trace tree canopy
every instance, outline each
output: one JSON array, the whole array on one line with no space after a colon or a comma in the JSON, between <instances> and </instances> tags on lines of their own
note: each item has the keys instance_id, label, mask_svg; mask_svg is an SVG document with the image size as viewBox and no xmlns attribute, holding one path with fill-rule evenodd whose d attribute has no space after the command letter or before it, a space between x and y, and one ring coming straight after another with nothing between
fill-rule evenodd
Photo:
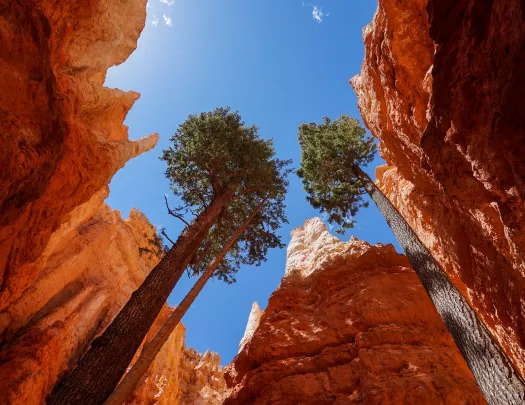
<instances>
[{"instance_id":1,"label":"tree canopy","mask_svg":"<svg viewBox=\"0 0 525 405\"><path fill-rule=\"evenodd\" d=\"M246 231L224 259L215 273L216 277L228 283L236 281L234 275L242 264L259 265L265 258L268 249L284 246L275 231L286 221L284 200L288 183L287 176L291 171L288 167L290 161L276 158L273 141L260 138L257 127L245 125L238 112L231 112L229 108L218 108L212 111L189 116L172 137L173 146L164 150L162 158L167 164L166 176L174 193L180 200L180 205L169 208L173 215L183 218L189 214L198 215L209 205L212 200L228 190L234 190L233 197L205 238L188 269L192 276L202 272L221 250L236 230L259 204L264 203Z\"/></svg>"},{"instance_id":2,"label":"tree canopy","mask_svg":"<svg viewBox=\"0 0 525 405\"><path fill-rule=\"evenodd\" d=\"M296 172L302 181L309 203L315 208L328 215L328 222L340 225L336 232L343 234L346 229L354 227L355 223L354 217L360 208L368 206L368 202L363 199L365 192L362 182L355 168L365 166L372 161L377 149L373 138L366 135L365 129L360 126L357 119L343 115L334 121L324 116L322 124L313 123L303 124L298 127L298 137L302 152L301 157L301 168Z\"/></svg>"}]
</instances>

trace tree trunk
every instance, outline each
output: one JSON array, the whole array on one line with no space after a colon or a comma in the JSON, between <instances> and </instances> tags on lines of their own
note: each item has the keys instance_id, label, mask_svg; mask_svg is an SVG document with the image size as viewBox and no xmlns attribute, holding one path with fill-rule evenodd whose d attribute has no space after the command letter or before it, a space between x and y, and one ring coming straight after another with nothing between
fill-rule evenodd
<instances>
[{"instance_id":1,"label":"tree trunk","mask_svg":"<svg viewBox=\"0 0 525 405\"><path fill-rule=\"evenodd\" d=\"M89 350L70 373L64 377L56 387L48 400L47 405L95 405L102 404L115 388L168 297L208 232L233 196L234 191L230 190L215 199L179 237L175 244L151 272L101 336L93 341Z\"/></svg>"},{"instance_id":2,"label":"tree trunk","mask_svg":"<svg viewBox=\"0 0 525 405\"><path fill-rule=\"evenodd\" d=\"M258 211L266 201L266 198L251 214L236 231L232 237L214 260L206 269L195 284L148 345L143 350L136 362L124 377L117 387L103 405L121 405L132 392L142 379L144 374L185 314L189 308L226 255L249 225Z\"/></svg>"},{"instance_id":3,"label":"tree trunk","mask_svg":"<svg viewBox=\"0 0 525 405\"><path fill-rule=\"evenodd\" d=\"M523 405L525 401L525 384L514 368L511 362L493 339L490 333L463 296L455 287L405 220L384 194L380 191L367 174L358 167L354 167L355 173L362 181L366 190L386 220L409 260L437 310L452 336L456 344L466 361L487 401L491 405Z\"/></svg>"}]
</instances>

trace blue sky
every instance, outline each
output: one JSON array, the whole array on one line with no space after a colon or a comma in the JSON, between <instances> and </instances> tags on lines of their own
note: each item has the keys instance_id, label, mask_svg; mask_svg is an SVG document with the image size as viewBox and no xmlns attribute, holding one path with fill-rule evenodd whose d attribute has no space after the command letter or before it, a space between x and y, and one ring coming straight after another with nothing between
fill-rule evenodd
<instances>
[{"instance_id":1,"label":"blue sky","mask_svg":"<svg viewBox=\"0 0 525 405\"><path fill-rule=\"evenodd\" d=\"M165 227L173 240L182 230L181 224L167 214L163 198L164 193L174 202L164 175L165 165L158 158L179 124L191 113L211 110L218 106L229 106L238 110L246 123L259 126L262 138L274 137L278 157L294 160L294 167L299 163L300 153L297 141L297 126L303 122L319 121L322 116L338 117L342 113L360 118L355 94L347 80L360 71L363 55L362 28L371 21L377 5L376 1L350 0L320 0L312 3L298 0L149 0L146 26L139 40L137 49L126 62L108 72L106 86L137 91L143 94L126 118L131 140L156 132L160 134L160 142L154 150L131 161L117 173L110 185L111 193L107 201L111 207L119 209L125 218L133 206L145 213L153 224ZM259 267L243 268L237 276L238 283L229 286L217 281L209 282L183 320L187 329L186 344L202 352L208 348L219 353L225 365L235 356L253 301L258 301L263 309L271 293L277 288L284 273L286 253L285 249L271 251L265 264ZM358 226L345 236L346 240L352 234L371 243L395 243L394 238L384 220L373 204L358 215ZM287 199L289 224L280 230L284 244L289 242L291 230L317 214L307 203L299 180L293 175ZM169 304L176 305L195 281L183 276L168 300ZM383 162L379 158L366 169L374 178L374 167Z\"/></svg>"}]
</instances>

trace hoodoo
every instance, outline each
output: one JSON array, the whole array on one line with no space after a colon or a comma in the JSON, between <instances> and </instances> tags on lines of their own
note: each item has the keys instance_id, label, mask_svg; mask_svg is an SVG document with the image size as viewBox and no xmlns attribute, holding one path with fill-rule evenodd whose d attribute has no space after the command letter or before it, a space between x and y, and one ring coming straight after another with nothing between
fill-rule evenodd
<instances>
[{"instance_id":1,"label":"hoodoo","mask_svg":"<svg viewBox=\"0 0 525 405\"><path fill-rule=\"evenodd\" d=\"M330 234L320 218L314 218L293 231L287 254L286 274L277 290L272 294L256 328L226 371L226 381L231 391L224 404L307 404L312 403L401 404L484 404L485 400L462 357L405 256L397 253L392 245L370 245L353 237L349 242L342 242Z\"/></svg>"}]
</instances>

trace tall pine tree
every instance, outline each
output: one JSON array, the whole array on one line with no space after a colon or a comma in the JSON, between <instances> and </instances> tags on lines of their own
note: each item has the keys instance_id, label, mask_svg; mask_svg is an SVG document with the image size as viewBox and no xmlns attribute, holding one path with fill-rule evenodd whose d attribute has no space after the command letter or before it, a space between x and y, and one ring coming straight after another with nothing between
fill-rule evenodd
<instances>
[{"instance_id":1,"label":"tall pine tree","mask_svg":"<svg viewBox=\"0 0 525 405\"><path fill-rule=\"evenodd\" d=\"M525 386L511 362L493 339L488 330L459 291L454 286L399 212L361 168L372 161L376 152L376 147L373 139L367 136L364 128L360 127L357 120L343 115L334 121L326 117L321 125L316 123L302 124L299 128L299 142L302 150L301 167L298 172L311 205L328 215L328 221L339 225L338 233L342 233L355 225L354 216L361 207L366 207L368 202L363 198L366 192L375 203L390 227L464 357L489 404L525 404Z\"/></svg>"},{"instance_id":2,"label":"tall pine tree","mask_svg":"<svg viewBox=\"0 0 525 405\"><path fill-rule=\"evenodd\" d=\"M171 139L173 145L163 153L162 159L167 163L166 175L170 182L172 190L182 203L170 212L185 222L187 226L172 247L152 271L101 336L94 341L89 350L76 367L60 381L48 400L48 404L101 404L112 392L125 372L134 355L177 282L187 267L198 273L205 268L204 261L217 255L221 245L232 233L231 223L241 224L257 204L269 195L274 199L266 211L270 219L266 227L260 227L246 234L246 238L256 239L264 243L249 243L248 253L240 262L256 262L265 248L281 243L269 229L275 229L284 218L282 202L284 198L288 162L276 158L272 141L261 139L256 126L246 126L237 112L231 112L229 108L218 108L213 111L190 116L178 129ZM233 268L224 263L218 270L218 277L232 282ZM186 219L190 213L196 217L192 220Z\"/></svg>"}]
</instances>

